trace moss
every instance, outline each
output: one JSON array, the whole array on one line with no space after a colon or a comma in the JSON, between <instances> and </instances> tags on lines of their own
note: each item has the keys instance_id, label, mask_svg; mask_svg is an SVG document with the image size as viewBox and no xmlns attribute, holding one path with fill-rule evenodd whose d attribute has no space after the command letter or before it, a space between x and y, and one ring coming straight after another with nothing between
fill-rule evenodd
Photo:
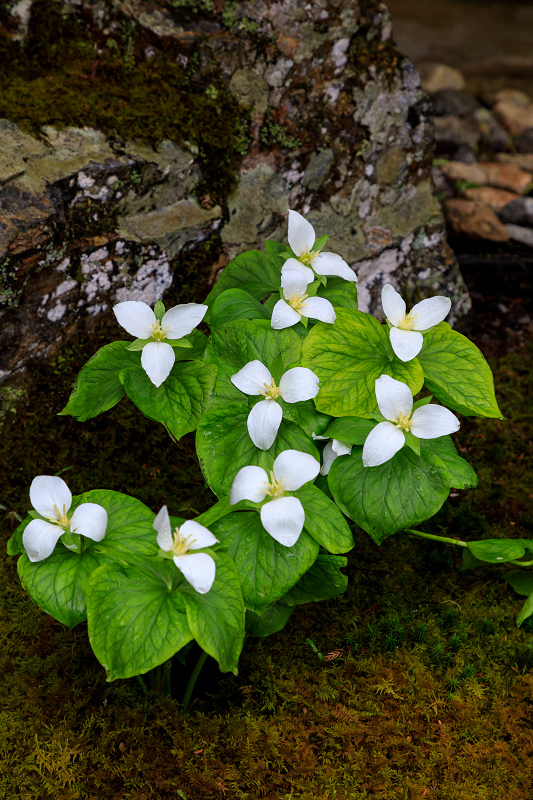
<instances>
[{"instance_id":1,"label":"moss","mask_svg":"<svg viewBox=\"0 0 533 800\"><path fill-rule=\"evenodd\" d=\"M189 142L198 147L203 179L198 189L199 198L209 193L214 203L223 203L234 184L236 170L242 156L243 130L249 128L249 113L242 111L227 89L205 43L198 40L189 55L187 66L183 66L183 53L173 40L165 39L164 50L160 40L124 16L117 16L114 20L119 29L108 35L93 26L92 16L78 16L57 0L34 0L29 32L24 48L5 37L0 37L0 57L5 66L0 77L0 113L34 135L41 135L42 126L66 127L71 126L97 128L121 142L138 139L154 144L169 138L186 147ZM147 59L145 55L146 46L154 49L154 55Z\"/></svg>"}]
</instances>

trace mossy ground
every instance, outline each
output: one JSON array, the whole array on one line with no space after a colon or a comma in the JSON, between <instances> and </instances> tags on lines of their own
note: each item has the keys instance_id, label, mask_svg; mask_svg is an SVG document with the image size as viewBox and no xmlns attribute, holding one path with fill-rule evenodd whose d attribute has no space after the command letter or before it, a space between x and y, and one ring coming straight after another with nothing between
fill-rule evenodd
<instances>
[{"instance_id":1,"label":"mossy ground","mask_svg":"<svg viewBox=\"0 0 533 800\"><path fill-rule=\"evenodd\" d=\"M100 800L155 798L297 799L421 798L449 800L528 797L531 784L533 655L530 624L518 630L514 622L522 601L503 581L504 567L460 572L460 554L455 549L401 535L390 538L379 549L362 531L349 558L349 590L336 601L297 609L282 632L263 641L247 640L237 676L219 674L214 662L207 662L188 715L182 714L178 703L151 692L145 697L134 680L106 684L104 672L91 653L84 623L70 632L32 605L19 583L14 559L2 558L0 633L3 686L0 720L0 797ZM22 513L28 508L28 486L35 474L63 473L74 493L103 486L135 495L155 510L165 501L173 514L205 509L212 499L197 468L192 435L175 445L158 425L146 421L126 399L105 415L83 424L56 415L66 402L72 382L87 356L80 340L48 366L34 367L16 413L8 402L1 423L1 504ZM468 539L532 535L531 373L525 368L533 352L531 343L522 350L493 362L501 407L508 421L465 420L456 442L480 474L480 488L451 499L435 519L421 528ZM179 699L196 655L192 650L186 669L178 667L173 676L175 694ZM3 542L16 522L12 514L3 512ZM322 662L306 639L324 656Z\"/></svg>"}]
</instances>

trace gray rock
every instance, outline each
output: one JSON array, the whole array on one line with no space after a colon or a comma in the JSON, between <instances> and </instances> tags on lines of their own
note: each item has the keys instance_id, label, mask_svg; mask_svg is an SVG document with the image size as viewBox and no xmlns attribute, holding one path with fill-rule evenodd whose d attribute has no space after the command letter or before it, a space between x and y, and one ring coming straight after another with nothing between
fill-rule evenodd
<instances>
[{"instance_id":1,"label":"gray rock","mask_svg":"<svg viewBox=\"0 0 533 800\"><path fill-rule=\"evenodd\" d=\"M514 142L514 146L517 153L521 153L526 154L533 153L533 128L528 128L515 138Z\"/></svg>"},{"instance_id":2,"label":"gray rock","mask_svg":"<svg viewBox=\"0 0 533 800\"><path fill-rule=\"evenodd\" d=\"M526 228L513 224L505 224L510 239L533 249L533 230L530 228Z\"/></svg>"},{"instance_id":3,"label":"gray rock","mask_svg":"<svg viewBox=\"0 0 533 800\"><path fill-rule=\"evenodd\" d=\"M471 113L481 106L474 96L464 91L453 89L443 89L433 94L432 99L436 114L439 116L445 116L450 115L458 117L464 117Z\"/></svg>"},{"instance_id":4,"label":"gray rock","mask_svg":"<svg viewBox=\"0 0 533 800\"><path fill-rule=\"evenodd\" d=\"M520 226L521 225L533 228L533 197L519 197L503 206L499 213L500 219L505 223L509 223Z\"/></svg>"}]
</instances>

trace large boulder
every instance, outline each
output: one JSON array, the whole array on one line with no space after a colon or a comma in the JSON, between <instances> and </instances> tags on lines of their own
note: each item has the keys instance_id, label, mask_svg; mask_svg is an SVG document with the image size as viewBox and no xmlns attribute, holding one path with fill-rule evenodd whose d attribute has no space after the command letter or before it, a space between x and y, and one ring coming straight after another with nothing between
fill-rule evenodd
<instances>
[{"instance_id":1,"label":"large boulder","mask_svg":"<svg viewBox=\"0 0 533 800\"><path fill-rule=\"evenodd\" d=\"M16 5L20 14L2 19L0 47L18 72L11 78L18 91L0 99L0 213L0 321L3 345L0 354L0 379L25 367L31 357L52 354L74 328L113 324L110 308L117 301L136 298L152 304L166 292L170 302L198 301L223 265L243 250L262 247L266 238L285 239L288 207L304 213L319 234L330 233L329 246L357 270L360 309L379 313L381 285L391 281L412 302L439 292L452 297L455 317L467 311L470 303L458 267L446 241L442 215L431 184L433 133L427 100L414 67L394 48L386 6L373 0L284 0L280 2L111 2L31 0ZM69 59L60 75L60 53Z\"/></svg>"}]
</instances>

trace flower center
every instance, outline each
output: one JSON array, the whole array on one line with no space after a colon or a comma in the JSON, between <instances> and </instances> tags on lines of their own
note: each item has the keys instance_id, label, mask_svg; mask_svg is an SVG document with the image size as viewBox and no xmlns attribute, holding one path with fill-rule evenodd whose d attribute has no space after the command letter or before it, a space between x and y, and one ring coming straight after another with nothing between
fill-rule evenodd
<instances>
[{"instance_id":1,"label":"flower center","mask_svg":"<svg viewBox=\"0 0 533 800\"><path fill-rule=\"evenodd\" d=\"M398 327L403 330L412 330L416 322L418 314L412 315L412 311L407 314L404 312L402 319Z\"/></svg>"},{"instance_id":2,"label":"flower center","mask_svg":"<svg viewBox=\"0 0 533 800\"><path fill-rule=\"evenodd\" d=\"M270 386L266 383L263 384L266 390L267 391L260 391L259 393L266 397L264 398L275 400L280 396L279 388L278 388L275 383L273 378Z\"/></svg>"},{"instance_id":3,"label":"flower center","mask_svg":"<svg viewBox=\"0 0 533 800\"><path fill-rule=\"evenodd\" d=\"M46 518L52 523L57 524L65 529L69 526L69 520L67 514L65 505L63 505L62 513L59 509L57 505L53 506L56 517L50 517Z\"/></svg>"},{"instance_id":4,"label":"flower center","mask_svg":"<svg viewBox=\"0 0 533 800\"><path fill-rule=\"evenodd\" d=\"M411 426L410 416L410 412L404 416L403 412L399 412L399 416L398 419L394 421L397 427L405 431L409 431Z\"/></svg>"},{"instance_id":5,"label":"flower center","mask_svg":"<svg viewBox=\"0 0 533 800\"><path fill-rule=\"evenodd\" d=\"M158 319L155 326L152 323L152 331L151 338L155 341L163 341L166 337L166 333L168 329L168 326L163 329L161 327L161 323Z\"/></svg>"},{"instance_id":6,"label":"flower center","mask_svg":"<svg viewBox=\"0 0 533 800\"><path fill-rule=\"evenodd\" d=\"M179 532L179 527L176 527L174 534L174 538L172 550L174 556L182 556L187 554L192 546L196 540L195 540L191 534L187 537L182 537Z\"/></svg>"},{"instance_id":7,"label":"flower center","mask_svg":"<svg viewBox=\"0 0 533 800\"><path fill-rule=\"evenodd\" d=\"M283 484L282 479L276 480L275 476L273 471L271 469L270 474L270 482L266 481L264 483L265 487L265 492L272 498L276 498L282 496L284 492L284 488Z\"/></svg>"},{"instance_id":8,"label":"flower center","mask_svg":"<svg viewBox=\"0 0 533 800\"><path fill-rule=\"evenodd\" d=\"M315 257L319 254L319 251L309 251L309 248L307 248L303 253L299 255L298 260L306 266L310 266Z\"/></svg>"},{"instance_id":9,"label":"flower center","mask_svg":"<svg viewBox=\"0 0 533 800\"><path fill-rule=\"evenodd\" d=\"M288 302L289 306L298 312L300 308L305 307L305 301L309 295L303 294L296 293Z\"/></svg>"}]
</instances>

